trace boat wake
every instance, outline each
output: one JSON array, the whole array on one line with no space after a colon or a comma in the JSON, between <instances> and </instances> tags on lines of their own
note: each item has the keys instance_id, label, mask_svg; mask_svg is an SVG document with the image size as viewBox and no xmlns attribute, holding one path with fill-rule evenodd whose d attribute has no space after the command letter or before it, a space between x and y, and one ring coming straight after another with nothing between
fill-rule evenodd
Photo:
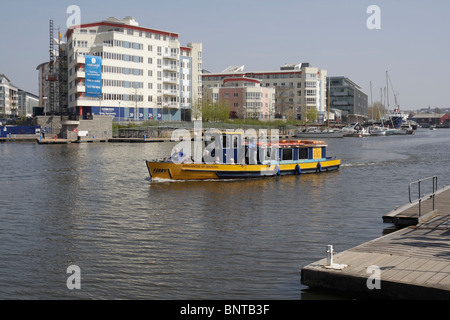
<instances>
[{"instance_id":1,"label":"boat wake","mask_svg":"<svg viewBox=\"0 0 450 320\"><path fill-rule=\"evenodd\" d=\"M152 183L170 183L189 182L217 182L222 181L220 182L226 181L230 181L245 180L247 179L208 179L194 180L170 179L160 178L154 177L156 178L151 178L147 177L146 180L151 182Z\"/></svg>"},{"instance_id":2,"label":"boat wake","mask_svg":"<svg viewBox=\"0 0 450 320\"><path fill-rule=\"evenodd\" d=\"M341 164L341 167L361 167L380 166L388 166L397 164L401 163L399 161L395 161L389 160L391 161L373 162L367 162L349 163L345 163Z\"/></svg>"}]
</instances>

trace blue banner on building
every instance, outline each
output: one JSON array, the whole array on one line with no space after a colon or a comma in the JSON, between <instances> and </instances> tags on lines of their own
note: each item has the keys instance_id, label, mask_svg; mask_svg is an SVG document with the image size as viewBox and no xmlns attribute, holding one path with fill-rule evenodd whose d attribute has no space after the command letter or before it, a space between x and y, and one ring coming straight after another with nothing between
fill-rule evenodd
<instances>
[{"instance_id":1,"label":"blue banner on building","mask_svg":"<svg viewBox=\"0 0 450 320\"><path fill-rule=\"evenodd\" d=\"M96 97L100 98L102 95L102 58L95 56L90 56L86 55L85 58L85 96L90 97Z\"/></svg>"}]
</instances>

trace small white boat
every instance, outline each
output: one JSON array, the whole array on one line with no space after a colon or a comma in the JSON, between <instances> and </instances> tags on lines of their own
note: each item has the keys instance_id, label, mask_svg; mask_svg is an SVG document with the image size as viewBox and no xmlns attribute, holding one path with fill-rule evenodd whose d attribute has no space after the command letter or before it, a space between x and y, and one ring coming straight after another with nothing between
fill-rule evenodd
<instances>
[{"instance_id":1,"label":"small white boat","mask_svg":"<svg viewBox=\"0 0 450 320\"><path fill-rule=\"evenodd\" d=\"M330 129L320 130L319 128L315 127L310 127L303 131L297 131L294 135L294 137L299 138L342 138L343 134L342 130L334 129Z\"/></svg>"},{"instance_id":2,"label":"small white boat","mask_svg":"<svg viewBox=\"0 0 450 320\"><path fill-rule=\"evenodd\" d=\"M370 136L385 136L386 134L387 129L385 127L377 126L372 126L368 128Z\"/></svg>"},{"instance_id":3,"label":"small white boat","mask_svg":"<svg viewBox=\"0 0 450 320\"><path fill-rule=\"evenodd\" d=\"M406 134L413 134L414 132L413 128L409 122L408 121L404 121L401 126L400 129L401 131L402 129L405 133Z\"/></svg>"},{"instance_id":4,"label":"small white boat","mask_svg":"<svg viewBox=\"0 0 450 320\"><path fill-rule=\"evenodd\" d=\"M403 123L400 128L390 128L386 129L386 135L399 135L414 134L414 130L413 129L410 125L409 123Z\"/></svg>"},{"instance_id":5,"label":"small white boat","mask_svg":"<svg viewBox=\"0 0 450 320\"><path fill-rule=\"evenodd\" d=\"M343 128L342 130L344 137L361 137L370 135L367 129L363 127L363 125L359 123L351 123Z\"/></svg>"}]
</instances>

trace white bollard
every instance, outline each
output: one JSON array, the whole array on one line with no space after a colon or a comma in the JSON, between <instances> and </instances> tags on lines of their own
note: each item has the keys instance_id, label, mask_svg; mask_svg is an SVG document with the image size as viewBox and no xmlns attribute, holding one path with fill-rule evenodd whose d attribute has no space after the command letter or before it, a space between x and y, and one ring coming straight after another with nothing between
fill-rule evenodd
<instances>
[{"instance_id":1,"label":"white bollard","mask_svg":"<svg viewBox=\"0 0 450 320\"><path fill-rule=\"evenodd\" d=\"M334 263L333 258L335 252L332 245L327 245L327 263L324 267L328 269L342 270L348 266L345 264L338 264Z\"/></svg>"},{"instance_id":2,"label":"white bollard","mask_svg":"<svg viewBox=\"0 0 450 320\"><path fill-rule=\"evenodd\" d=\"M333 252L333 247L332 245L328 245L327 248L327 266L332 266L333 264L333 256L334 250Z\"/></svg>"}]
</instances>

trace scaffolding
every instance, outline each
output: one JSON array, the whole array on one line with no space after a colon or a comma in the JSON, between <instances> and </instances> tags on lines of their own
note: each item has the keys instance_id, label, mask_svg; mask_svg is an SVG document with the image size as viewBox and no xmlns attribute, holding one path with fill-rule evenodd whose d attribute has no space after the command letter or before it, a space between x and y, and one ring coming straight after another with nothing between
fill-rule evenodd
<instances>
[{"instance_id":1,"label":"scaffolding","mask_svg":"<svg viewBox=\"0 0 450 320\"><path fill-rule=\"evenodd\" d=\"M58 40L55 40L54 33L55 29L53 20L50 20L49 27L49 71L46 80L48 83L49 93L48 91L49 111L51 114L60 113L66 113L68 106L68 83L67 54L66 49L61 42L61 34L58 27ZM55 48L55 42L57 42L57 48Z\"/></svg>"},{"instance_id":2,"label":"scaffolding","mask_svg":"<svg viewBox=\"0 0 450 320\"><path fill-rule=\"evenodd\" d=\"M47 80L49 83L49 108L51 113L55 113L55 103L56 105L55 99L56 95L55 94L56 89L55 87L56 81L55 72L55 68L54 41L54 35L53 20L50 20L49 33L49 52L50 56L49 63L49 74L47 78Z\"/></svg>"}]
</instances>

